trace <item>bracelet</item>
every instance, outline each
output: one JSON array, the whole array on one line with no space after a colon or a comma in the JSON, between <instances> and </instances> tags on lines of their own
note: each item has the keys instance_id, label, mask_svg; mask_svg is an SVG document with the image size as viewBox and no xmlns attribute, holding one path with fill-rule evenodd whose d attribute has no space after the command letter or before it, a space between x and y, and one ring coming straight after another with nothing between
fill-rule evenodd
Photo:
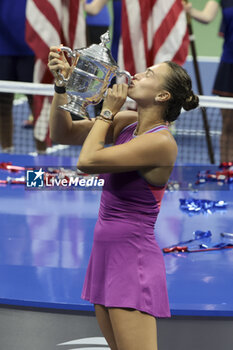
<instances>
[{"instance_id":1,"label":"bracelet","mask_svg":"<svg viewBox=\"0 0 233 350\"><path fill-rule=\"evenodd\" d=\"M107 119L102 116L98 116L94 119L97 120L101 120L106 122L110 124L111 124L113 120L111 120Z\"/></svg>"},{"instance_id":2,"label":"bracelet","mask_svg":"<svg viewBox=\"0 0 233 350\"><path fill-rule=\"evenodd\" d=\"M57 86L55 83L54 88L55 92L59 94L63 94L66 93L66 87L64 86Z\"/></svg>"}]
</instances>

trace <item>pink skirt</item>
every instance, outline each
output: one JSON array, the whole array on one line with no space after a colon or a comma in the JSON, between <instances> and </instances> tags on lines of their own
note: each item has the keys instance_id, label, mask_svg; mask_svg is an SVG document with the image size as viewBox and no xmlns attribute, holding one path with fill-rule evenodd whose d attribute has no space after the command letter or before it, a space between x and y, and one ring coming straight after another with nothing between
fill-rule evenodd
<instances>
[{"instance_id":1,"label":"pink skirt","mask_svg":"<svg viewBox=\"0 0 233 350\"><path fill-rule=\"evenodd\" d=\"M159 318L166 318L171 317L169 305L166 281L166 275L163 254L155 239L154 230L150 227L141 223L136 223L102 220L98 219L95 229L93 246L86 274L81 298L95 304L100 304L107 307L132 308L149 314Z\"/></svg>"}]
</instances>

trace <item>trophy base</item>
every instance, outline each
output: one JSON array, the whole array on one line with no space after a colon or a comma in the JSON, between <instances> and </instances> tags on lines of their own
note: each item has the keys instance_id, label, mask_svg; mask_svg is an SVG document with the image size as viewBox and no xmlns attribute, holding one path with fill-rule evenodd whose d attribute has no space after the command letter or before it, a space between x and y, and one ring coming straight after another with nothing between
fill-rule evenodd
<instances>
[{"instance_id":1,"label":"trophy base","mask_svg":"<svg viewBox=\"0 0 233 350\"><path fill-rule=\"evenodd\" d=\"M80 104L76 102L78 101L70 96L69 95L70 100L67 104L59 106L59 108L67 111L73 114L76 117L73 119L77 120L86 119L90 120L90 117L85 107L84 107Z\"/></svg>"},{"instance_id":2,"label":"trophy base","mask_svg":"<svg viewBox=\"0 0 233 350\"><path fill-rule=\"evenodd\" d=\"M90 119L89 115L86 110L82 111L80 107L80 110L77 110L77 107L73 108L70 106L68 105L70 104L64 104L66 105L59 106L59 108L70 112L71 113L75 115L75 120Z\"/></svg>"}]
</instances>

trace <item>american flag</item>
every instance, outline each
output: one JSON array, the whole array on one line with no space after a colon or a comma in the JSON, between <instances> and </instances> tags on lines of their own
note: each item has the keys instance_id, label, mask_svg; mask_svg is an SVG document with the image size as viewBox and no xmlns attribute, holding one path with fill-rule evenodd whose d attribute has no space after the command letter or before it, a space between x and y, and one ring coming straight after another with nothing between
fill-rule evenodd
<instances>
[{"instance_id":1,"label":"american flag","mask_svg":"<svg viewBox=\"0 0 233 350\"><path fill-rule=\"evenodd\" d=\"M120 67L125 69L133 75L138 72L144 71L147 67L163 61L170 60L182 65L185 62L188 52L189 41L186 18L181 1L182 0L122 0L122 36L119 47L119 55L118 62Z\"/></svg>"},{"instance_id":2,"label":"american flag","mask_svg":"<svg viewBox=\"0 0 233 350\"><path fill-rule=\"evenodd\" d=\"M59 46L61 43L65 46L72 48L77 48L86 46L85 24L85 20L82 6L80 0L27 0L26 13L26 38L27 42L34 52L36 57L33 80L37 83L53 83L54 79L47 66L49 50L50 46ZM46 97L37 96L34 100L34 116L35 120L34 133L35 138L40 141L45 141L48 135L48 129L50 102L50 98Z\"/></svg>"}]
</instances>

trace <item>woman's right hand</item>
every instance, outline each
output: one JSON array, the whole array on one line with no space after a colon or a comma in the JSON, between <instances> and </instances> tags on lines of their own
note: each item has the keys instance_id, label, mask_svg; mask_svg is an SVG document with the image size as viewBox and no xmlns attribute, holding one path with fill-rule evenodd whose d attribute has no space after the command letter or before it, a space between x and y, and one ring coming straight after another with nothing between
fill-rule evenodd
<instances>
[{"instance_id":1,"label":"woman's right hand","mask_svg":"<svg viewBox=\"0 0 233 350\"><path fill-rule=\"evenodd\" d=\"M71 67L66 58L64 54L65 53L61 51L60 47L56 46L52 46L51 48L50 46L50 51L48 57L48 67L55 79L55 83L57 83L61 81L61 78L59 78L58 72L62 73L65 78L66 78L70 75L69 74ZM62 85L60 84L59 84L60 86Z\"/></svg>"},{"instance_id":2,"label":"woman's right hand","mask_svg":"<svg viewBox=\"0 0 233 350\"><path fill-rule=\"evenodd\" d=\"M108 88L106 97L105 98L103 103L102 110L107 109L108 109L113 113L111 114L115 115L119 112L125 101L127 97L128 87L128 85L126 84L114 84L112 88Z\"/></svg>"}]
</instances>

